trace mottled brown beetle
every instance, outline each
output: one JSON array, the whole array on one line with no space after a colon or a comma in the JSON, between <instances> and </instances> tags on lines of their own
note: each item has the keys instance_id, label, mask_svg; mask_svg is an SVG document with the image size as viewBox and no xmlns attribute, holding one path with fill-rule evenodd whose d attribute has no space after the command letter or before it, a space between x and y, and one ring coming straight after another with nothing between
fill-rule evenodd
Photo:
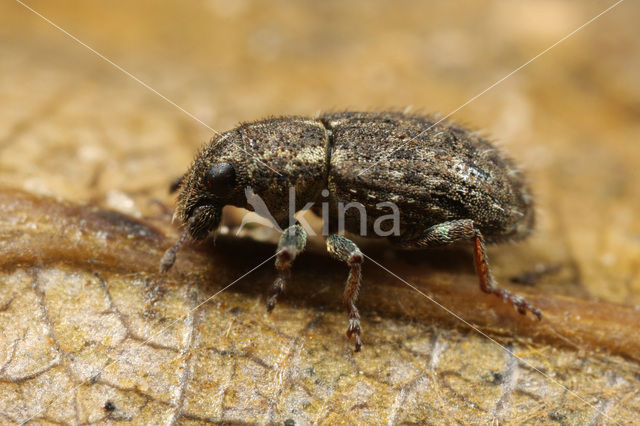
<instances>
[{"instance_id":1,"label":"mottled brown beetle","mask_svg":"<svg viewBox=\"0 0 640 426\"><path fill-rule=\"evenodd\" d=\"M465 240L472 242L475 265L482 291L495 295L510 303L522 314L530 310L539 320L542 314L524 299L498 287L490 272L485 251L485 242L496 243L521 239L530 233L534 220L532 199L522 174L510 159L488 142L465 128L447 121L439 122L432 116L422 116L393 112L342 112L322 115L316 119L297 117L273 118L241 125L216 137L200 151L191 167L175 187L181 187L175 215L185 226L181 239L163 255L160 270L165 273L174 263L180 246L186 241L204 239L220 225L222 206L231 205L250 209L243 189L249 187L262 198L275 219L284 231L280 239L275 264L279 274L274 283L267 303L269 312L284 289L294 259L304 249L307 234L299 224L290 225L287 201L290 186L296 190L296 211L309 201L329 202L332 218L338 202L360 202L367 210L367 229L372 228L378 201L391 201L398 206L400 213L400 234L389 238L396 247L419 248L442 246ZM326 240L328 251L336 258L347 263L350 269L344 293L349 319L347 337L354 337L356 351L361 347L359 314L355 304L360 286L363 255L357 246L344 236L336 234L332 224ZM357 234L360 228L360 216L354 212L346 215L345 230ZM280 174L265 167L265 163Z\"/></svg>"}]
</instances>

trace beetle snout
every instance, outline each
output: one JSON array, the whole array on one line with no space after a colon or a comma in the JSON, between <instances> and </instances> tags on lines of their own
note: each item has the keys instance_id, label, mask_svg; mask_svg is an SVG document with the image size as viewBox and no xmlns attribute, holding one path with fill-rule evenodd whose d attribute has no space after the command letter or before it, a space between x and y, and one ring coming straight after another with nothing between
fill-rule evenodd
<instances>
[{"instance_id":1,"label":"beetle snout","mask_svg":"<svg viewBox=\"0 0 640 426\"><path fill-rule=\"evenodd\" d=\"M215 204L198 203L187 217L186 226L193 240L201 240L205 238L218 227L221 219L221 208Z\"/></svg>"}]
</instances>

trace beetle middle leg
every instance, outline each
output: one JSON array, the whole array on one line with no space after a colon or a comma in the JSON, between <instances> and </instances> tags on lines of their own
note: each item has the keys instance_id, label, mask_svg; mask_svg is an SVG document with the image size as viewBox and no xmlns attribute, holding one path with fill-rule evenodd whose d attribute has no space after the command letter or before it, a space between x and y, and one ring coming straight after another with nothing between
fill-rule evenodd
<instances>
[{"instance_id":1,"label":"beetle middle leg","mask_svg":"<svg viewBox=\"0 0 640 426\"><path fill-rule=\"evenodd\" d=\"M271 287L269 296L267 300L267 311L272 311L276 304L279 296L284 290L286 283L290 277L291 273L291 268L297 255L303 251L306 244L307 234L303 227L298 224L291 226L284 230L279 241L275 263L276 268L278 271L278 276Z\"/></svg>"},{"instance_id":2,"label":"beetle middle leg","mask_svg":"<svg viewBox=\"0 0 640 426\"><path fill-rule=\"evenodd\" d=\"M355 305L358 295L361 283L361 267L364 257L356 244L343 236L335 234L327 236L326 242L327 244L327 249L332 256L347 263L350 268L343 295L343 301L347 305L349 324L346 334L348 338L354 337L355 341L355 351L360 351L362 344L360 337L361 332L360 317L358 310Z\"/></svg>"},{"instance_id":3,"label":"beetle middle leg","mask_svg":"<svg viewBox=\"0 0 640 426\"><path fill-rule=\"evenodd\" d=\"M496 295L516 308L519 313L524 315L528 311L532 312L540 321L542 313L521 296L515 295L507 290L498 287L496 282L491 273L488 262L485 246L484 238L472 220L464 219L446 222L432 226L416 239L405 241L395 241L399 245L406 248L427 247L434 247L448 245L463 240L469 240L473 242L474 248L473 252L476 271L479 278L480 287L483 292Z\"/></svg>"}]
</instances>

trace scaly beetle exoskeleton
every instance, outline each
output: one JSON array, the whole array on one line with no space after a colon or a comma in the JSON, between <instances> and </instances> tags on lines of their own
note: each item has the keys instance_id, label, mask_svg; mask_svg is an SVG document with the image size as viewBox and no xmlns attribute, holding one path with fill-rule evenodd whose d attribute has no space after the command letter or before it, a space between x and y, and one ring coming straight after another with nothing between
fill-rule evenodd
<instances>
[{"instance_id":1,"label":"scaly beetle exoskeleton","mask_svg":"<svg viewBox=\"0 0 640 426\"><path fill-rule=\"evenodd\" d=\"M249 188L260 197L277 223L284 231L280 239L275 263L279 273L272 287L266 306L271 311L285 286L294 259L304 248L308 233L298 224L291 224L288 200L290 187L295 189L296 211L312 200L328 204L329 231L326 236L327 249L334 257L347 263L350 269L344 294L349 316L347 335L354 338L356 351L361 347L359 314L355 304L360 286L363 254L353 242L338 233L336 219L340 204L356 203L364 207L365 219L357 209L342 210L344 231L357 234L364 230L374 234L374 219L380 215L379 202L393 202L399 213L397 232L386 237L398 248L422 248L446 245L468 240L473 246L474 261L482 292L495 295L510 303L523 315L529 310L540 320L541 313L523 298L497 287L488 265L484 244L518 240L530 233L535 218L532 199L522 174L512 161L487 141L461 126L429 116L412 115L396 112L342 112L325 114L313 119L298 117L281 117L243 124L216 137L200 151L191 167L176 185L180 190L175 217L186 227L179 241L165 253L159 268L164 273L174 264L179 247L186 241L205 239L219 226L223 206L230 205L251 209L244 191Z\"/></svg>"}]
</instances>

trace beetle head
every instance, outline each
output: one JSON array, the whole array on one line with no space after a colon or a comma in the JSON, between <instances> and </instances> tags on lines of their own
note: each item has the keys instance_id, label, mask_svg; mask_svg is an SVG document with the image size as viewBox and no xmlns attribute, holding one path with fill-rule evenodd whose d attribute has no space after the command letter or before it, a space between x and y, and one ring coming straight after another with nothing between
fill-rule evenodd
<instances>
[{"instance_id":1,"label":"beetle head","mask_svg":"<svg viewBox=\"0 0 640 426\"><path fill-rule=\"evenodd\" d=\"M211 161L205 157L198 157L185 177L178 199L178 204L174 217L180 220L186 227L192 239L200 240L205 238L218 227L221 219L221 212L224 205L229 204L234 197L237 184L236 165L226 161Z\"/></svg>"}]
</instances>

